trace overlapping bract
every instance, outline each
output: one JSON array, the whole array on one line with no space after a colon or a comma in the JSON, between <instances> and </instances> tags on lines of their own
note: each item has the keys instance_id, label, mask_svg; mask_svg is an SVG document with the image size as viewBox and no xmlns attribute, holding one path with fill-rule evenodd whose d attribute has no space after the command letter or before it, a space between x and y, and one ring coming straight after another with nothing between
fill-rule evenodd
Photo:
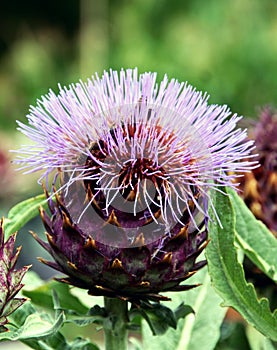
<instances>
[{"instance_id":1,"label":"overlapping bract","mask_svg":"<svg viewBox=\"0 0 277 350\"><path fill-rule=\"evenodd\" d=\"M91 237L85 235L71 219L69 213L58 197L56 202L49 202L51 217L41 208L41 216L47 232L48 244L34 234L35 239L53 256L55 262L40 260L51 267L68 275L68 278L63 278L59 280L88 290L89 294L121 298L139 304L140 300L167 300L168 298L159 294L161 292L187 290L196 286L180 284L206 264L205 260L195 262L207 243L205 230L188 233L188 222L183 227L179 227L179 231L171 237L163 237L159 240L148 245L144 245L142 235L137 238L142 240L141 244L135 247L123 248L117 248L97 242Z\"/></svg>"}]
</instances>

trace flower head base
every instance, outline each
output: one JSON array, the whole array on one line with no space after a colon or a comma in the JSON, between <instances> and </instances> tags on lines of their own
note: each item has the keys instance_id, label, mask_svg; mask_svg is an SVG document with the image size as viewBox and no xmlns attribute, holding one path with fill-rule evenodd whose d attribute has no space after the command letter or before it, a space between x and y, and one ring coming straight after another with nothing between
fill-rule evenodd
<instances>
[{"instance_id":1,"label":"flower head base","mask_svg":"<svg viewBox=\"0 0 277 350\"><path fill-rule=\"evenodd\" d=\"M31 266L26 266L18 270L15 270L15 266L20 250L18 247L16 253L14 253L14 247L16 236L16 234L11 235L8 240L4 243L4 239L3 218L0 222L0 327L0 331L6 330L6 327L4 325L8 323L7 317L12 313L27 300L24 298L15 298L16 295L24 285L21 282L25 274L30 267Z\"/></svg>"},{"instance_id":2,"label":"flower head base","mask_svg":"<svg viewBox=\"0 0 277 350\"><path fill-rule=\"evenodd\" d=\"M89 289L90 293L124 297L130 300L143 298L156 299L160 291L185 289L179 284L205 263L197 263L196 259L205 244L206 236L206 224L208 220L209 189L224 186L235 186L233 180L237 171L249 171L256 163L248 159L253 148L253 141L246 141L246 132L235 128L240 118L231 114L227 106L207 105L208 96L177 80L168 81L166 75L159 85L155 73L138 74L136 69L119 72L105 72L101 79L97 75L85 83L81 82L68 88L60 88L59 94L50 93L39 101L37 107L31 107L28 126L19 122L19 129L37 144L19 150L21 154L15 161L28 171L43 171L42 177L48 179L51 172L60 174L61 184L54 177L54 183L58 188L57 203L53 203L50 195L49 204L52 216L41 213L48 235L49 245L40 241L55 259L56 263L45 262L69 275L68 282ZM119 277L114 282L114 274Z\"/></svg>"},{"instance_id":3,"label":"flower head base","mask_svg":"<svg viewBox=\"0 0 277 350\"><path fill-rule=\"evenodd\" d=\"M125 248L120 248L104 244L85 234L72 220L66 208L57 196L56 202L49 201L49 207L52 215L50 218L45 211L41 209L41 216L47 232L48 243L43 242L36 234L32 235L54 258L55 262L48 261L40 258L43 263L69 276L57 280L88 290L89 294L120 298L138 305L142 299L155 301L164 300L171 300L167 297L159 294L160 292L173 291L185 291L198 285L191 285L181 284L206 264L205 260L195 262L207 244L205 230L201 232L195 230L189 234L187 226L179 227L179 232L173 237L166 236L146 246L143 234L139 236L133 246Z\"/></svg>"}]
</instances>

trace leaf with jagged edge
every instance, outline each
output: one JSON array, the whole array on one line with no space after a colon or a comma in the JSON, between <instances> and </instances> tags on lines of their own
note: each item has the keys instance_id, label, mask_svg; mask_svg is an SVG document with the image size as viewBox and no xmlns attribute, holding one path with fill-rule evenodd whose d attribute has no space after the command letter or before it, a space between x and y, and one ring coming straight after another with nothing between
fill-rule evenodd
<instances>
[{"instance_id":1,"label":"leaf with jagged edge","mask_svg":"<svg viewBox=\"0 0 277 350\"><path fill-rule=\"evenodd\" d=\"M22 341L23 340L35 339L40 340L51 336L57 332L63 324L65 320L64 313L61 311L57 313L54 320L46 313L40 313L35 310L30 304L30 302L28 302L10 316L11 322L6 325L9 331L0 334L0 340L11 340L13 341L18 340ZM20 324L16 324L15 320L18 319L18 315L21 315L23 322L20 319Z\"/></svg>"},{"instance_id":2,"label":"leaf with jagged edge","mask_svg":"<svg viewBox=\"0 0 277 350\"><path fill-rule=\"evenodd\" d=\"M236 223L235 227L236 231L236 240L245 253L252 262L271 279L277 283L277 240L274 236L261 221L256 219L252 212L248 208L244 202L232 188L226 189L232 200L232 204L235 210L236 218Z\"/></svg>"},{"instance_id":3,"label":"leaf with jagged edge","mask_svg":"<svg viewBox=\"0 0 277 350\"><path fill-rule=\"evenodd\" d=\"M222 227L218 224L213 210L210 210L209 237L211 240L206 249L209 273L211 277L213 286L217 292L224 300L223 305L236 309L245 319L249 323L266 336L275 341L277 340L277 310L272 314L270 308L268 299L264 298L258 299L253 285L246 282L242 265L238 262L235 244L235 214L230 198L226 193L226 191L223 187L222 192L214 191L211 197L221 222Z\"/></svg>"},{"instance_id":4,"label":"leaf with jagged edge","mask_svg":"<svg viewBox=\"0 0 277 350\"><path fill-rule=\"evenodd\" d=\"M27 302L10 316L10 321L7 325L8 332L0 333L0 341L10 340L11 341L19 341L27 345L31 348L37 350L99 350L99 347L95 344L91 343L90 340L79 337L75 338L70 344L59 330L65 322L64 312L60 307L58 296L53 290L53 302L55 313L54 319L50 316L49 312L42 311L38 312L31 302Z\"/></svg>"}]
</instances>

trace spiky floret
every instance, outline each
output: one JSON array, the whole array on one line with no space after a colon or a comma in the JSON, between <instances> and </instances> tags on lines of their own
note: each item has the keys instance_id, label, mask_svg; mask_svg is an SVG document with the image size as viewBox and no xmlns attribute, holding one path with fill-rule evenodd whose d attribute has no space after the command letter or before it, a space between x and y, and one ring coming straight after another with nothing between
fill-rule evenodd
<instances>
[{"instance_id":1,"label":"spiky floret","mask_svg":"<svg viewBox=\"0 0 277 350\"><path fill-rule=\"evenodd\" d=\"M15 269L15 265L17 261L21 248L17 248L16 252L14 254L14 248L16 237L16 233L10 236L6 242L4 241L4 237L3 218L0 222L0 323L1 331L6 329L4 325L8 323L7 317L12 313L19 307L28 299L24 298L15 298L16 295L24 285L21 282L25 274L30 267L31 266L25 266L18 270Z\"/></svg>"},{"instance_id":2,"label":"spiky floret","mask_svg":"<svg viewBox=\"0 0 277 350\"><path fill-rule=\"evenodd\" d=\"M62 183L66 194L76 182L86 183L87 203L74 219L79 222L87 208L92 204L101 202L101 210L106 210L107 218L112 213L108 210L119 194L132 201L134 217L139 210L138 205L140 198L147 208L146 216L155 221L158 212L165 226L169 227L173 221L182 222L181 218L184 206L189 212L191 200L208 219L207 206L210 188L219 188L223 185L234 186L233 178L238 171L249 171L256 163L246 158L250 156L253 145L253 141L246 141L246 131L235 128L241 117L232 115L227 106L208 105L208 96L196 91L192 86L164 77L159 85L156 81L156 73L147 73L138 75L137 69L127 70L105 72L100 79L97 74L85 83L81 81L68 87L61 87L58 95L51 91L39 100L36 107L31 107L28 117L29 126L19 122L19 130L35 142L35 145L22 148L16 161L28 172L43 171L42 177L47 177L51 171L60 171L67 180ZM156 196L150 195L146 180L150 180L154 185ZM195 192L202 198L204 205L199 205ZM198 224L190 211L191 220L197 228ZM106 201L101 201L104 195Z\"/></svg>"}]
</instances>

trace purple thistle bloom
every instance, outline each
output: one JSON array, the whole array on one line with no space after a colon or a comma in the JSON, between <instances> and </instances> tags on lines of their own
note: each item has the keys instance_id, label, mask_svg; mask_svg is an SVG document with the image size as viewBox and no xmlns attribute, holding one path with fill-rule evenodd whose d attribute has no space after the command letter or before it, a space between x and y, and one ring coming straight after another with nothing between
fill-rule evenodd
<instances>
[{"instance_id":1,"label":"purple thistle bloom","mask_svg":"<svg viewBox=\"0 0 277 350\"><path fill-rule=\"evenodd\" d=\"M106 202L111 204L113 195L131 184L125 181L119 184L120 172L124 166L134 169L137 164L148 178L152 175L161 182L161 187L164 193L157 204L166 218L163 209L175 200L177 209L186 205L189 209L189 201L194 200L195 194L193 189L197 188L202 198L209 199L209 189L224 186L233 186L233 173L250 171L255 163L248 160L254 141L245 141L247 136L245 130L236 129L237 122L242 118L232 114L227 106L207 105L208 96L197 91L191 86L173 79L169 82L166 75L161 83L157 85L155 72L139 75L136 69L127 71L104 73L101 79L97 75L85 83L81 82L66 88L61 87L58 95L51 91L39 101L36 107L31 107L28 117L29 125L18 122L20 131L36 143L17 151L20 155L15 162L28 172L43 171L43 177L47 177L53 170L67 174L66 188L78 181L96 181L99 188L111 199ZM91 163L102 168L100 172L87 172L86 159L91 159ZM105 160L95 157L91 149L95 143L105 156ZM152 199L144 192L145 202L150 205ZM152 164L138 164L140 159L143 163L146 158ZM101 150L101 141L106 143L105 150ZM199 207L203 214L207 217L207 210ZM134 201L134 212L136 212L136 201Z\"/></svg>"},{"instance_id":2,"label":"purple thistle bloom","mask_svg":"<svg viewBox=\"0 0 277 350\"><path fill-rule=\"evenodd\" d=\"M101 79L97 75L85 83L80 82L67 88L61 88L58 95L51 91L39 100L36 107L31 107L28 117L29 125L18 122L20 131L36 143L32 146L22 147L16 160L26 172L42 171L48 183L50 174L55 174L54 183L61 194L56 203L49 200L52 219L45 212L41 213L48 235L49 245L39 241L55 257L56 263L46 263L70 275L68 282L88 289L93 294L113 295L131 299L144 293L144 297L155 299L159 291L188 289L178 284L204 264L194 262L202 250L207 228L203 228L209 219L207 207L210 203L209 190L227 186L235 186L233 179L236 173L250 171L257 163L249 160L253 146L253 141L249 141L245 130L236 129L237 122L242 118L232 114L227 106L208 105L208 96L196 91L192 86L164 77L159 85L156 81L156 72L139 75L136 69L123 71L104 73ZM117 271L118 277L116 282L110 276L113 271ZM135 267L130 256L136 256ZM59 173L62 184L57 186Z\"/></svg>"}]
</instances>

